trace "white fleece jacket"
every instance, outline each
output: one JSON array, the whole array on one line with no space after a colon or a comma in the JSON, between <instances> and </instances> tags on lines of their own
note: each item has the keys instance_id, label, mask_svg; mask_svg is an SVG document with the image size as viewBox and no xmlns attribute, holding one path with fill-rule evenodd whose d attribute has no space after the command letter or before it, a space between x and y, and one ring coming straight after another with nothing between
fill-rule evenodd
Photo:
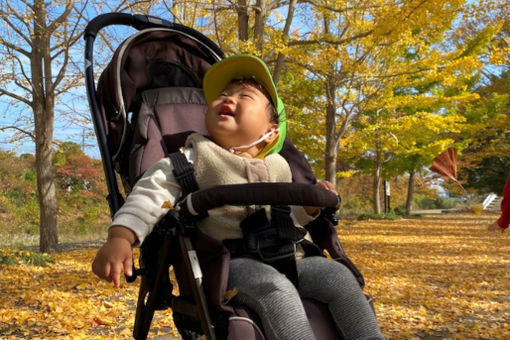
<instances>
[{"instance_id":1,"label":"white fleece jacket","mask_svg":"<svg viewBox=\"0 0 510 340\"><path fill-rule=\"evenodd\" d=\"M188 160L193 163L198 186L201 190L216 185L239 184L257 182L291 182L291 172L288 164L283 157L277 154L272 154L262 159L248 159L232 154L202 135L194 133L186 141L184 153ZM168 200L173 206L180 197L181 190L172 173L173 167L169 158L165 157L148 169L144 175L136 184L123 205L115 215L111 225L121 225L129 228L134 231L138 238L137 246L142 243L144 239L152 230L155 224L167 213L168 209L161 206ZM208 211L210 216L198 222L198 226L204 233L219 241L235 238L243 238L239 223L253 211L249 207L225 206ZM300 207L294 206L291 215L296 225L302 226L314 219Z\"/></svg>"}]
</instances>

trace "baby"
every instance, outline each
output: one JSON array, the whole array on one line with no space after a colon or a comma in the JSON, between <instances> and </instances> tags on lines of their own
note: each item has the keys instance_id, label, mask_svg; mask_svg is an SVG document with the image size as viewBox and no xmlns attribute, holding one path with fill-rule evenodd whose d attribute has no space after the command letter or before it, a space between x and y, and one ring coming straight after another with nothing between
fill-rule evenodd
<instances>
[{"instance_id":1,"label":"baby","mask_svg":"<svg viewBox=\"0 0 510 340\"><path fill-rule=\"evenodd\" d=\"M193 165L198 186L201 190L215 185L238 184L256 182L292 182L289 164L278 153L285 137L285 112L268 68L262 60L252 55L243 54L224 59L211 67L204 77L203 88L208 107L205 118L208 137L195 133L190 135L185 143L184 154ZM311 297L327 304L337 328L344 337L350 339L383 339L375 317L356 279L348 269L341 264L319 256L307 256L297 244L297 254L298 290L291 281L270 265L260 260L241 256L232 258L230 262L228 289L237 288L236 302L248 306L260 316L266 336L270 339L298 339L309 340L315 338L301 302L301 297ZM161 205L169 200L172 205L180 198L181 188L173 176L171 160L167 157L154 164L136 184L121 209L117 212L109 229L106 243L100 248L92 265L93 273L119 287L121 271L132 276L132 247L141 244L154 226L168 211ZM248 207L226 206L211 210L208 216L197 223L201 231L219 241L241 239L243 234L239 224L252 212ZM317 216L318 208L292 206L290 216L299 229ZM316 184L335 193L332 183L323 181Z\"/></svg>"}]
</instances>

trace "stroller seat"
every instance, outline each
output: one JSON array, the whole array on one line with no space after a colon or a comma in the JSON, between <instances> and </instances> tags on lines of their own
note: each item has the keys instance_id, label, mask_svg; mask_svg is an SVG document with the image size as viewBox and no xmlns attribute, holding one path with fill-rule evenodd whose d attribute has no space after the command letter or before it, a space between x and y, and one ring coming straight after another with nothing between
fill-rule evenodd
<instances>
[{"instance_id":1,"label":"stroller seat","mask_svg":"<svg viewBox=\"0 0 510 340\"><path fill-rule=\"evenodd\" d=\"M109 193L107 197L112 215L122 206L124 198L117 184L118 175L127 195L140 176L156 161L177 151L191 132L205 133L204 113L206 105L201 88L202 77L210 66L225 57L223 52L209 39L193 29L153 17L120 13L111 13L98 16L89 23L85 31L86 83L89 101ZM135 339L146 339L154 311L158 309L173 308L175 324L184 339L194 339L203 334L210 339L264 339L263 331L258 324L256 315L244 306L225 305L225 297L230 254L223 244L205 235L195 228L192 219L173 210L157 225L141 246L141 268L134 272L142 277L134 329ZM300 201L286 204L303 205L319 201L333 207L336 203L326 203L332 198L315 189L316 178L304 157L287 138L280 153L290 165L295 185L281 190L299 190ZM93 47L98 31L112 25L126 25L140 30L121 44L100 76L96 90L94 78ZM314 242L338 261L349 267L363 288L364 283L362 275L344 253L337 236L332 211L323 214L306 227ZM310 299L302 301L318 339L340 339L339 335L332 325L331 318L324 305ZM193 194L199 204L217 203L222 200L215 192L202 190ZM179 296L173 296L169 272L169 266L173 266L180 292ZM246 188L241 188L238 196L246 197ZM274 204L281 204L282 197L276 195ZM237 188L229 188L229 192L236 192ZM246 205L258 203L250 201ZM266 200L258 204L268 204Z\"/></svg>"},{"instance_id":2,"label":"stroller seat","mask_svg":"<svg viewBox=\"0 0 510 340\"><path fill-rule=\"evenodd\" d=\"M166 87L143 91L141 104L132 138L133 147L129 151L129 183L131 187L141 175L153 164L169 154L177 151L184 143L188 135L194 132L206 134L204 117L206 105L202 90L194 87Z\"/></svg>"}]
</instances>

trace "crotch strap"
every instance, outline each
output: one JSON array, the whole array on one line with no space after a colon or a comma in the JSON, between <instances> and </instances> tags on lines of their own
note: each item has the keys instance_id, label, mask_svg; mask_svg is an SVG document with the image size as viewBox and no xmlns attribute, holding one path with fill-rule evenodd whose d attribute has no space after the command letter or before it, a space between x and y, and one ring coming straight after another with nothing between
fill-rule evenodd
<instances>
[{"instance_id":1,"label":"crotch strap","mask_svg":"<svg viewBox=\"0 0 510 340\"><path fill-rule=\"evenodd\" d=\"M247 257L254 258L270 265L282 273L297 286L297 271L295 253L296 255L296 244L302 241L306 233L305 229L296 227L293 222L290 216L290 208L287 206L271 206L271 221L268 220L265 209L260 209L243 220L240 225L243 233L243 239L232 239L224 240L223 242L230 252L232 257Z\"/></svg>"}]
</instances>

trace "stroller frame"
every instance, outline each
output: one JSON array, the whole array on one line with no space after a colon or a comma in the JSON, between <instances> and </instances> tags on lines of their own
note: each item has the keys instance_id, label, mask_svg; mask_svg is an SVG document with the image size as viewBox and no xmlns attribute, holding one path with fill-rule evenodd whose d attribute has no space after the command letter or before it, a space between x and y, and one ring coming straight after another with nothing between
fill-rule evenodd
<instances>
[{"instance_id":1,"label":"stroller frame","mask_svg":"<svg viewBox=\"0 0 510 340\"><path fill-rule=\"evenodd\" d=\"M126 277L127 282L133 282L138 275L142 277L138 299L133 335L137 339L143 339L147 337L155 310L171 307L174 312L190 318L198 325L198 330L188 328L184 331L203 333L207 339L216 339L216 331L211 318L203 285L204 277L201 272L197 254L192 244L193 237L199 232L195 226L195 219L183 207L178 209L171 210L157 227L161 237L160 248L153 264L156 268L149 276L146 268L136 269L132 277ZM333 216L339 205L339 197L323 189L307 183L314 183L316 179L304 158L287 138L281 153L289 163L294 163L297 171L293 173L294 182L276 188L274 183L262 183L232 186L228 188L216 187L212 190L200 190L191 194L196 205L206 209L194 207L196 211L204 211L220 206L219 204L302 205L330 207L325 209L319 218L306 227L321 250L327 250L333 259L347 266L356 277L361 287L365 287L363 276L345 254L340 244L334 226L338 223ZM100 15L89 22L84 32L85 46L85 71L87 95L102 161L108 192L107 199L112 217L118 211L125 201L117 183L116 168L116 159L123 147L126 127L123 128L121 143L115 150L111 150L108 139L106 121L102 115L94 80L93 47L95 39L99 31L107 26L118 25L130 26L140 31L160 29L176 32L185 35L209 51L217 61L225 57L216 44L199 32L188 27L150 16L121 13L109 13ZM171 284L168 279L168 269L171 264L171 248L177 243L184 268L186 284L192 299L177 297L171 294ZM120 102L118 113L127 118L120 86L115 94ZM218 189L226 189L234 198L226 199L215 192L226 192ZM271 195L260 194L269 190ZM319 307L317 315L324 313ZM183 336L193 340L193 335Z\"/></svg>"},{"instance_id":2,"label":"stroller frame","mask_svg":"<svg viewBox=\"0 0 510 340\"><path fill-rule=\"evenodd\" d=\"M155 17L143 15L134 15L123 13L106 13L98 16L89 22L84 32L85 46L85 67L86 87L91 113L102 161L108 192L107 199L112 217L118 211L124 202L124 198L119 189L112 160L116 159L124 142L126 125L124 125L121 143L116 153L112 155L108 145L105 126L99 106L94 79L93 48L97 33L108 26L119 25L131 26L139 30L162 29L173 31L183 34L207 48L219 60L224 57L223 52L211 41L199 32L180 24L174 23ZM180 232L176 232L176 229L165 231L164 239L158 260L158 270L153 284L150 288L147 280L142 280L140 288L133 334L136 339L146 339L160 293L164 276L168 267L171 239L174 234L178 235L178 240L183 253L189 256L183 256L186 272L190 274L188 280L195 283L191 286L194 299L197 306L191 305L185 301L172 301L172 309L179 310L189 315L197 316L207 339L216 339L207 307L204 290L201 284L201 278L200 267L189 238L184 231L190 229L190 219L186 219L188 225L182 225L179 221L184 219L173 216L173 224L181 225ZM136 269L134 275L125 279L129 282L133 282L137 276L143 274ZM120 114L126 119L126 109L123 102L120 104ZM119 100L123 101L121 93L117 93Z\"/></svg>"}]
</instances>

